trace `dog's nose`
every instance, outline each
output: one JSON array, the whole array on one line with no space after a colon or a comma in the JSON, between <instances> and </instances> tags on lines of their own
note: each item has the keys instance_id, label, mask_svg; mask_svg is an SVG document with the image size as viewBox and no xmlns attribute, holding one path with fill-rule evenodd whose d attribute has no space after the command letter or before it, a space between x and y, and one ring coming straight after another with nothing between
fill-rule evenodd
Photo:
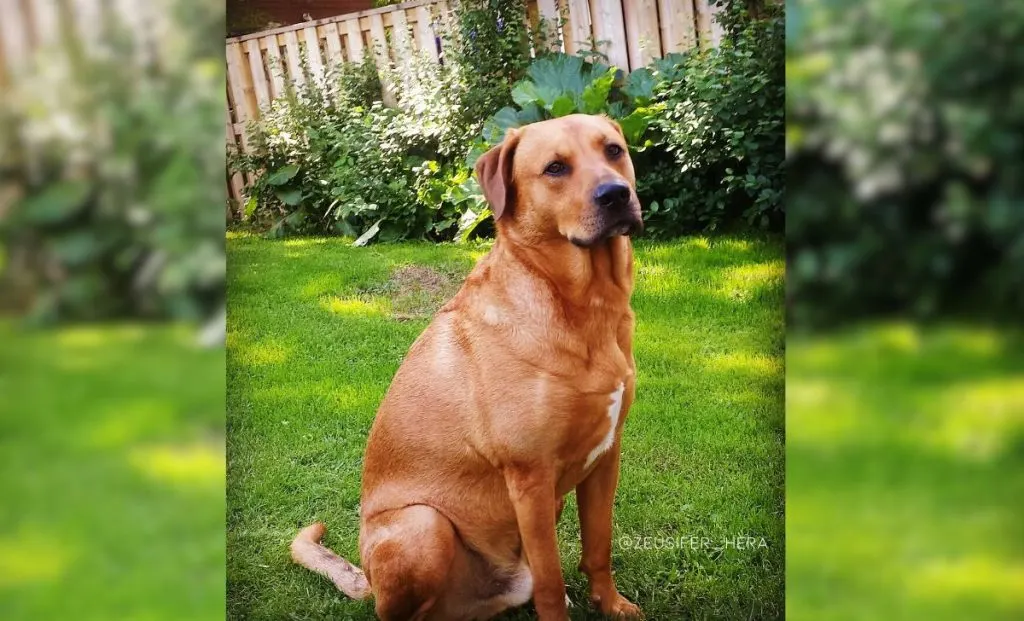
<instances>
[{"instance_id":1,"label":"dog's nose","mask_svg":"<svg viewBox=\"0 0 1024 621\"><path fill-rule=\"evenodd\" d=\"M600 184L597 188L594 194L594 202L601 208L608 209L624 207L629 203L631 194L629 186L622 183L614 182Z\"/></svg>"}]
</instances>

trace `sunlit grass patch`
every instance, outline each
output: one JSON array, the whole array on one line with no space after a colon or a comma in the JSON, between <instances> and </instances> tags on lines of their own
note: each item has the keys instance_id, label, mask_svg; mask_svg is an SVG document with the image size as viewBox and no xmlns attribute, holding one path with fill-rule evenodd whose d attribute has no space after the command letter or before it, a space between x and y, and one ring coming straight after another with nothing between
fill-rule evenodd
<instances>
[{"instance_id":1,"label":"sunlit grass patch","mask_svg":"<svg viewBox=\"0 0 1024 621\"><path fill-rule=\"evenodd\" d=\"M1024 496L1024 351L1020 332L1005 328L945 325L923 327L905 321L870 325L827 336L794 338L787 345L787 525L791 534L787 551L788 617L794 619L853 619L893 617L939 619L1017 619L1024 610L1019 578L1024 556L1020 538L1019 499Z\"/></svg>"},{"instance_id":2,"label":"sunlit grass patch","mask_svg":"<svg viewBox=\"0 0 1024 621\"><path fill-rule=\"evenodd\" d=\"M0 453L4 457L0 477L0 612L4 619L163 619L204 618L223 611L223 567L224 463L220 448L224 404L224 351L197 348L194 327L141 325L71 326L50 331L22 332L0 322Z\"/></svg>"},{"instance_id":3,"label":"sunlit grass patch","mask_svg":"<svg viewBox=\"0 0 1024 621\"><path fill-rule=\"evenodd\" d=\"M59 534L39 532L38 528L34 530L25 530L0 537L0 589L9 589L21 586L52 583L66 576L78 551L66 541L60 541Z\"/></svg>"},{"instance_id":4,"label":"sunlit grass patch","mask_svg":"<svg viewBox=\"0 0 1024 621\"><path fill-rule=\"evenodd\" d=\"M225 473L224 451L208 442L178 445L142 447L132 450L129 455L129 461L136 470L158 481L176 484L214 486L221 486Z\"/></svg>"}]
</instances>

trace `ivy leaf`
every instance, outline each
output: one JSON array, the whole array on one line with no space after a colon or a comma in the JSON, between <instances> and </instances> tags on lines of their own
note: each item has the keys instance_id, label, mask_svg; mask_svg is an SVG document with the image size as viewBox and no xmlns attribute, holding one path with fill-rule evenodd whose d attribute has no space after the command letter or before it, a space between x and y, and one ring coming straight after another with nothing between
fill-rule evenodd
<instances>
[{"instance_id":1,"label":"ivy leaf","mask_svg":"<svg viewBox=\"0 0 1024 621\"><path fill-rule=\"evenodd\" d=\"M299 170L299 166L294 164L289 164L278 169L267 176L266 182L271 185L278 186L285 184L295 176Z\"/></svg>"}]
</instances>

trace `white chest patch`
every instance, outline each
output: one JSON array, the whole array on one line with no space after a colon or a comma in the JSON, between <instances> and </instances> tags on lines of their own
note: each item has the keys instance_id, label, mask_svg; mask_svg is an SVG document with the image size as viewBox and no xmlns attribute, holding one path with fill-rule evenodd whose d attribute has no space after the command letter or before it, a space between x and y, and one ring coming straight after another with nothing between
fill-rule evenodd
<instances>
[{"instance_id":1,"label":"white chest patch","mask_svg":"<svg viewBox=\"0 0 1024 621\"><path fill-rule=\"evenodd\" d=\"M606 435L601 441L588 455L584 468L589 468L597 458L609 449L614 441L616 431L621 410L624 389L625 387L623 381L616 390L610 395L611 403L608 407L608 416L610 423L609 429Z\"/></svg>"}]
</instances>

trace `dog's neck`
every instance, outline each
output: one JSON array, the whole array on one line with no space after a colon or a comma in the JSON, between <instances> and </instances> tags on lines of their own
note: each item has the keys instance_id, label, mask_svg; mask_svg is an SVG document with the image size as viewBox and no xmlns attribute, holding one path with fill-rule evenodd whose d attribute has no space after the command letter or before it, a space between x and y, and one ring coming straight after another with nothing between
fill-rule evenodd
<instances>
[{"instance_id":1,"label":"dog's neck","mask_svg":"<svg viewBox=\"0 0 1024 621\"><path fill-rule=\"evenodd\" d=\"M542 279L559 292L562 298L580 305L589 305L594 297L607 297L611 295L624 295L627 301L632 291L633 282L631 242L627 236L616 236L590 247L579 247L564 238L529 241L518 238L513 231L499 229L493 252L498 256L498 262L514 261L521 265L535 277Z\"/></svg>"}]
</instances>

